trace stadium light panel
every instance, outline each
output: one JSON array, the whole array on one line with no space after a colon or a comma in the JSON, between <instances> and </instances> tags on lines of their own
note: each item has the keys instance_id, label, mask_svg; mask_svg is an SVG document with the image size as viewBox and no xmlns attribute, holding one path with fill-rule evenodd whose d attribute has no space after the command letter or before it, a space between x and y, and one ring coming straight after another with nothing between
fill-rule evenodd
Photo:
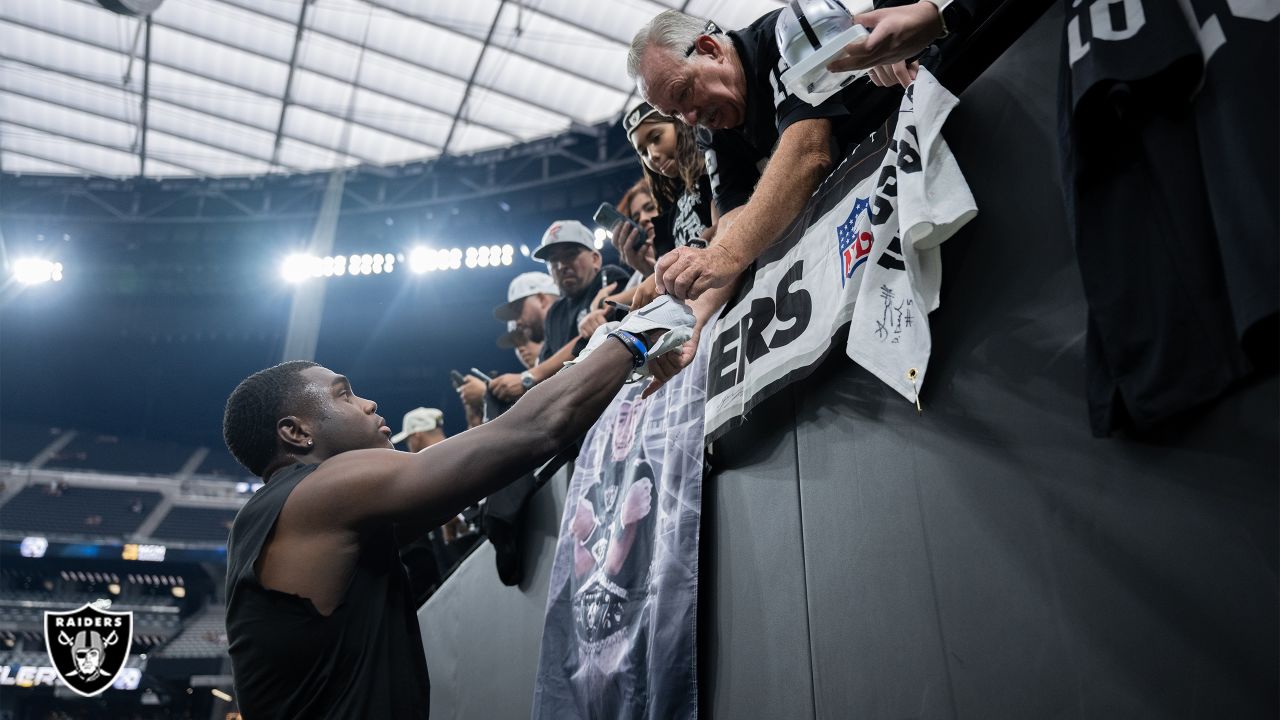
<instances>
[{"instance_id":1,"label":"stadium light panel","mask_svg":"<svg viewBox=\"0 0 1280 720\"><path fill-rule=\"evenodd\" d=\"M434 269L436 262L434 252L427 248L419 246L411 249L408 258L408 262L410 271L415 274L422 274L430 270Z\"/></svg>"},{"instance_id":2,"label":"stadium light panel","mask_svg":"<svg viewBox=\"0 0 1280 720\"><path fill-rule=\"evenodd\" d=\"M281 264L281 275L286 282L293 283L297 283L306 279L309 275L308 260L308 256L303 254L293 254L286 257Z\"/></svg>"},{"instance_id":3,"label":"stadium light panel","mask_svg":"<svg viewBox=\"0 0 1280 720\"><path fill-rule=\"evenodd\" d=\"M32 285L60 281L62 277L63 264L37 258L18 259L14 264L12 273L14 278L19 282L26 285Z\"/></svg>"},{"instance_id":4,"label":"stadium light panel","mask_svg":"<svg viewBox=\"0 0 1280 720\"><path fill-rule=\"evenodd\" d=\"M29 536L23 538L20 544L20 554L22 557L35 558L43 558L49 546L48 540L44 537L40 536ZM63 578L65 580L66 576L64 571Z\"/></svg>"}]
</instances>

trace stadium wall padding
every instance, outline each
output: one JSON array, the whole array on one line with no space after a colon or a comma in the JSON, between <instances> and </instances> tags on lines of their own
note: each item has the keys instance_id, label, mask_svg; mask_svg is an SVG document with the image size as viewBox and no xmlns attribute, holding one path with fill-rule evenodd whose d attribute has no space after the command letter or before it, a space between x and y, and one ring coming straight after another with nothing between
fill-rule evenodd
<instances>
[{"instance_id":1,"label":"stadium wall padding","mask_svg":"<svg viewBox=\"0 0 1280 720\"><path fill-rule=\"evenodd\" d=\"M431 681L431 718L529 718L550 575L571 465L556 474L531 497L526 508L524 535L524 580L518 587L505 587L497 576L492 543L484 541L419 609L418 615Z\"/></svg>"},{"instance_id":2,"label":"stadium wall padding","mask_svg":"<svg viewBox=\"0 0 1280 720\"><path fill-rule=\"evenodd\" d=\"M704 489L698 658L704 718L1258 718L1278 716L1277 479L1280 393L1274 376L1242 388L1157 438L1092 438L1084 400L1084 302L1063 206L1057 147L1057 79L1062 11L1055 6L964 94L946 132L979 204L980 216L943 246L943 307L931 316L934 346L922 413L836 351L814 374L757 406L744 425L716 444ZM531 577L519 591L499 585L488 546L473 555L420 612L433 686L432 718L528 718L550 566L565 481L560 477L538 495L530 515Z\"/></svg>"}]
</instances>

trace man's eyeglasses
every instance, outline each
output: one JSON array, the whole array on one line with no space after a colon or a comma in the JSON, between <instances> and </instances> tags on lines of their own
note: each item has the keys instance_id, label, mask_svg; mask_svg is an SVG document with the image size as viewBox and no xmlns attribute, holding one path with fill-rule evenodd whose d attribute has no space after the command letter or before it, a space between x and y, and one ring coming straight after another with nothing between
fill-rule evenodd
<instances>
[{"instance_id":1,"label":"man's eyeglasses","mask_svg":"<svg viewBox=\"0 0 1280 720\"><path fill-rule=\"evenodd\" d=\"M712 21L707 21L707 22L699 36L719 34L723 31ZM696 39L690 44L684 53L685 58L691 57L696 48Z\"/></svg>"}]
</instances>

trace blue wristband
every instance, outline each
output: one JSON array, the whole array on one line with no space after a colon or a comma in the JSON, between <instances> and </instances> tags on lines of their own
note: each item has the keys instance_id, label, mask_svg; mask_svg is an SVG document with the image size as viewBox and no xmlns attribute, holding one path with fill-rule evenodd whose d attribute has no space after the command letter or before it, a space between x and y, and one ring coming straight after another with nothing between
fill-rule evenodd
<instances>
[{"instance_id":1,"label":"blue wristband","mask_svg":"<svg viewBox=\"0 0 1280 720\"><path fill-rule=\"evenodd\" d=\"M634 334L626 331L616 330L608 334L609 336L616 339L623 344L632 355L633 359L633 367L639 368L643 366L647 359L647 348L641 339Z\"/></svg>"},{"instance_id":2,"label":"blue wristband","mask_svg":"<svg viewBox=\"0 0 1280 720\"><path fill-rule=\"evenodd\" d=\"M629 338L630 338L639 349L641 353L647 357L648 349L646 344L641 336L631 332L622 330L617 330L616 332Z\"/></svg>"}]
</instances>

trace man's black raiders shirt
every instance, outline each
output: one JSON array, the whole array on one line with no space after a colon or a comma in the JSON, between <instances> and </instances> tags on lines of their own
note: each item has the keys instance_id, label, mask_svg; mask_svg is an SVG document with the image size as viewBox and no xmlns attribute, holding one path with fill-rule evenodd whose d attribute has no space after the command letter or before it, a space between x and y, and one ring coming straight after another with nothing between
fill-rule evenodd
<instances>
[{"instance_id":1,"label":"man's black raiders shirt","mask_svg":"<svg viewBox=\"0 0 1280 720\"><path fill-rule=\"evenodd\" d=\"M698 129L698 145L705 151L706 166L716 204L721 215L746 203L781 135L790 125L805 119L828 118L833 122L831 157L838 158L847 149L877 128L900 101L902 88L878 88L865 79L860 79L816 107L787 92L780 76L789 68L777 47L775 26L782 9L766 14L745 28L727 33L737 52L747 83L745 121L740 127L722 130ZM855 115L849 108L858 108Z\"/></svg>"},{"instance_id":2,"label":"man's black raiders shirt","mask_svg":"<svg viewBox=\"0 0 1280 720\"><path fill-rule=\"evenodd\" d=\"M903 92L901 87L878 88L863 76L816 107L789 93L780 78L788 68L776 43L775 28L781 9L766 14L744 29L728 32L742 65L747 83L747 107L742 127L715 131L699 128L698 145L704 152L716 205L722 215L747 202L782 133L796 121L825 117L832 122L831 156L836 162L874 131L898 108ZM949 49L1002 4L1020 0L953 0L949 38L936 43L941 52L931 52L919 61L936 74L956 59ZM917 0L875 0L876 9L911 4Z\"/></svg>"}]
</instances>

